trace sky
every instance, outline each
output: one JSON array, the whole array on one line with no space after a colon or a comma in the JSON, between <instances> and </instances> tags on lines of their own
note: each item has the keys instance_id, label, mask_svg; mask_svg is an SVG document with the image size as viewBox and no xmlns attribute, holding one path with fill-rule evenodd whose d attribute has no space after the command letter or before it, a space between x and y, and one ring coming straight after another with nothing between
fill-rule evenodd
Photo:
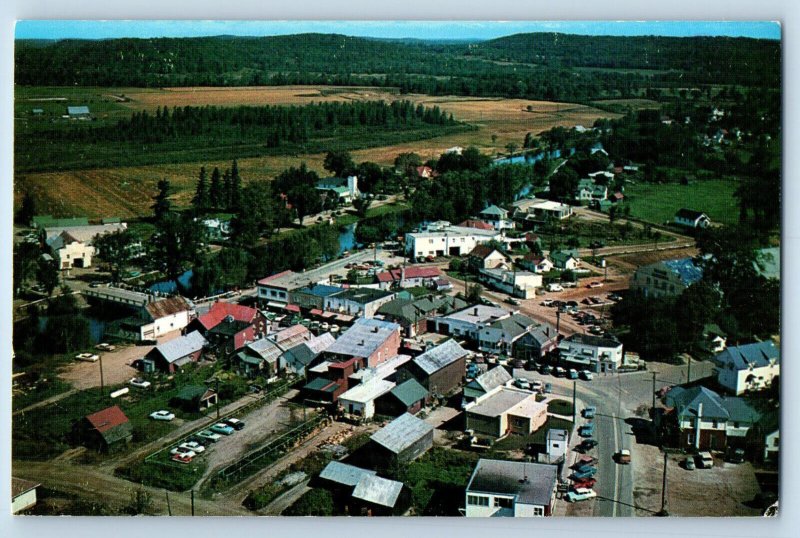
<instances>
[{"instance_id":1,"label":"sky","mask_svg":"<svg viewBox=\"0 0 800 538\"><path fill-rule=\"evenodd\" d=\"M605 35L624 36L653 35L682 37L691 36L724 36L781 39L781 28L778 23L763 21L737 21L715 22L691 21L636 22L626 21L530 21L482 22L458 21L451 22L435 21L189 21L82 21L59 20L24 20L17 23L15 39L54 39L73 38L96 39L126 37L146 38L153 37L183 37L225 35L256 36L282 35L312 32L383 38L458 39L489 39L523 32L556 32L589 35Z\"/></svg>"}]
</instances>

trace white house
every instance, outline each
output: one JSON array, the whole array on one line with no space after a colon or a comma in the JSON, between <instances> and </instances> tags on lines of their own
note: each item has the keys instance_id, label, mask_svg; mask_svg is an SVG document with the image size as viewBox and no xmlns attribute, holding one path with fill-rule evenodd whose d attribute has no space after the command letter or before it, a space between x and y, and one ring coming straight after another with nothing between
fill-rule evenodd
<instances>
[{"instance_id":1,"label":"white house","mask_svg":"<svg viewBox=\"0 0 800 538\"><path fill-rule=\"evenodd\" d=\"M511 229L515 229L515 224L512 220L508 219L509 212L506 210L495 205L491 205L479 213L480 218L485 221L492 224L492 225L496 230Z\"/></svg>"},{"instance_id":2,"label":"white house","mask_svg":"<svg viewBox=\"0 0 800 538\"><path fill-rule=\"evenodd\" d=\"M324 298L324 306L325 310L335 312L344 313L348 315L368 318L372 318L380 306L394 299L397 293L379 289L367 288L350 288L341 292L330 295Z\"/></svg>"},{"instance_id":3,"label":"white house","mask_svg":"<svg viewBox=\"0 0 800 538\"><path fill-rule=\"evenodd\" d=\"M772 341L767 341L744 345L729 347L716 356L715 361L718 365L718 381L720 385L735 395L762 390L770 387L774 379L780 375L779 351Z\"/></svg>"},{"instance_id":4,"label":"white house","mask_svg":"<svg viewBox=\"0 0 800 538\"><path fill-rule=\"evenodd\" d=\"M465 496L465 517L542 517L551 515L556 493L558 469L556 465L485 459L479 459L467 486Z\"/></svg>"},{"instance_id":5,"label":"white house","mask_svg":"<svg viewBox=\"0 0 800 538\"><path fill-rule=\"evenodd\" d=\"M549 257L552 261L554 267L563 270L576 270L580 268L580 259L577 255L577 251L558 251L556 252L550 252Z\"/></svg>"},{"instance_id":6,"label":"white house","mask_svg":"<svg viewBox=\"0 0 800 538\"><path fill-rule=\"evenodd\" d=\"M526 271L513 271L497 268L493 269L479 269L479 280L484 283L493 288L523 299L527 299L535 297L536 293L536 288L542 286L543 280L542 275Z\"/></svg>"},{"instance_id":7,"label":"white house","mask_svg":"<svg viewBox=\"0 0 800 538\"><path fill-rule=\"evenodd\" d=\"M482 328L493 323L498 320L509 317L511 313L504 309L496 307L484 305L474 305L448 315L435 317L429 322L435 327L435 331L444 334L468 338L474 341L479 341L479 333Z\"/></svg>"},{"instance_id":8,"label":"white house","mask_svg":"<svg viewBox=\"0 0 800 538\"><path fill-rule=\"evenodd\" d=\"M397 385L393 382L375 377L354 387L340 395L338 400L338 404L346 414L354 417L366 419L373 417L375 413L375 400L393 389Z\"/></svg>"},{"instance_id":9,"label":"white house","mask_svg":"<svg viewBox=\"0 0 800 538\"><path fill-rule=\"evenodd\" d=\"M623 359L623 344L611 336L598 336L576 333L561 341L558 346L560 358L567 363L583 369L587 369L598 373L603 372L615 372L620 366Z\"/></svg>"},{"instance_id":10,"label":"white house","mask_svg":"<svg viewBox=\"0 0 800 538\"><path fill-rule=\"evenodd\" d=\"M142 324L138 328L140 338L144 340L154 340L172 331L184 329L192 319L195 312L194 307L182 297L177 296L148 303L141 311Z\"/></svg>"},{"instance_id":11,"label":"white house","mask_svg":"<svg viewBox=\"0 0 800 538\"><path fill-rule=\"evenodd\" d=\"M68 231L63 231L58 235L47 239L47 244L54 252L60 269L85 268L92 266L92 258L95 253L95 248L86 242L81 241L73 237Z\"/></svg>"},{"instance_id":12,"label":"white house","mask_svg":"<svg viewBox=\"0 0 800 538\"><path fill-rule=\"evenodd\" d=\"M702 267L696 263L692 257L672 260L666 260L643 266L637 268L630 283L631 290L640 291L647 296L656 297L680 295L684 290L701 279L703 274Z\"/></svg>"},{"instance_id":13,"label":"white house","mask_svg":"<svg viewBox=\"0 0 800 538\"><path fill-rule=\"evenodd\" d=\"M550 271L554 268L554 263L547 257L538 255L533 253L529 253L517 261L519 265L535 273L546 273Z\"/></svg>"},{"instance_id":14,"label":"white house","mask_svg":"<svg viewBox=\"0 0 800 538\"><path fill-rule=\"evenodd\" d=\"M530 199L522 199L515 202L511 205L514 209L513 217L518 220L525 221L544 221L551 219L562 220L568 218L573 214L572 207L566 204L548 200L534 198Z\"/></svg>"},{"instance_id":15,"label":"white house","mask_svg":"<svg viewBox=\"0 0 800 538\"><path fill-rule=\"evenodd\" d=\"M493 240L500 240L502 236L498 230L484 230L480 229L454 226L449 226L437 231L414 232L406 234L406 252L414 259L430 256L440 257L445 256L459 256L469 253L478 245Z\"/></svg>"},{"instance_id":16,"label":"white house","mask_svg":"<svg viewBox=\"0 0 800 538\"><path fill-rule=\"evenodd\" d=\"M707 228L711 223L709 217L704 213L684 208L675 213L674 223L678 225L694 229L699 228Z\"/></svg>"}]
</instances>

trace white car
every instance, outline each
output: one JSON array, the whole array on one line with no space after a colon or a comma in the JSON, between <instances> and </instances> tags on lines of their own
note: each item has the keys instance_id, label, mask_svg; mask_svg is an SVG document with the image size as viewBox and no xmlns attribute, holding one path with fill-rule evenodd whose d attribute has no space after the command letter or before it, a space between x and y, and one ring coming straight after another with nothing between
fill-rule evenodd
<instances>
[{"instance_id":1,"label":"white car","mask_svg":"<svg viewBox=\"0 0 800 538\"><path fill-rule=\"evenodd\" d=\"M587 370L582 370L580 373L584 380L590 381L593 379L593 375L591 371Z\"/></svg>"},{"instance_id":2,"label":"white car","mask_svg":"<svg viewBox=\"0 0 800 538\"><path fill-rule=\"evenodd\" d=\"M554 301L551 299L545 299L541 303L540 302L541 306L549 307L553 305Z\"/></svg>"},{"instance_id":3,"label":"white car","mask_svg":"<svg viewBox=\"0 0 800 538\"><path fill-rule=\"evenodd\" d=\"M710 453L711 452L700 452L698 455L699 467L705 469L713 467L714 463L713 458Z\"/></svg>"},{"instance_id":4,"label":"white car","mask_svg":"<svg viewBox=\"0 0 800 538\"><path fill-rule=\"evenodd\" d=\"M149 416L151 419L165 421L171 421L175 418L174 414L166 410L160 410L150 414Z\"/></svg>"},{"instance_id":5,"label":"white car","mask_svg":"<svg viewBox=\"0 0 800 538\"><path fill-rule=\"evenodd\" d=\"M521 389L530 390L531 386L530 382L526 379L522 378L518 378L514 380L514 383L516 387Z\"/></svg>"},{"instance_id":6,"label":"white car","mask_svg":"<svg viewBox=\"0 0 800 538\"><path fill-rule=\"evenodd\" d=\"M207 449L202 444L195 441L189 441L181 444L178 448L189 450L199 454L203 453Z\"/></svg>"},{"instance_id":7,"label":"white car","mask_svg":"<svg viewBox=\"0 0 800 538\"><path fill-rule=\"evenodd\" d=\"M81 353L74 357L78 360L90 362L95 362L99 359L99 355L90 353Z\"/></svg>"},{"instance_id":8,"label":"white car","mask_svg":"<svg viewBox=\"0 0 800 538\"><path fill-rule=\"evenodd\" d=\"M133 378L128 382L132 386L138 388L146 389L151 387L151 382L148 381L142 378Z\"/></svg>"},{"instance_id":9,"label":"white car","mask_svg":"<svg viewBox=\"0 0 800 538\"><path fill-rule=\"evenodd\" d=\"M593 498L597 496L596 492L592 489L586 488L577 488L573 491L569 491L564 498L569 502L576 502L586 500Z\"/></svg>"},{"instance_id":10,"label":"white car","mask_svg":"<svg viewBox=\"0 0 800 538\"><path fill-rule=\"evenodd\" d=\"M186 448L182 445L174 448L170 450L170 454L173 455L179 454L184 455L188 457L194 458L197 454L196 452L190 449Z\"/></svg>"},{"instance_id":11,"label":"white car","mask_svg":"<svg viewBox=\"0 0 800 538\"><path fill-rule=\"evenodd\" d=\"M564 290L564 289L561 285L557 284L552 284L552 283L547 285L547 291L552 292L560 292Z\"/></svg>"}]
</instances>

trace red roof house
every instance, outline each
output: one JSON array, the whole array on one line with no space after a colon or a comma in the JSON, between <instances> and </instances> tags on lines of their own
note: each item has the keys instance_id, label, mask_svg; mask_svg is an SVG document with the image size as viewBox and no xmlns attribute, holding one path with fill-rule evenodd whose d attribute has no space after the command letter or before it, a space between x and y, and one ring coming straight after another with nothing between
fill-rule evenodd
<instances>
[{"instance_id":1,"label":"red roof house","mask_svg":"<svg viewBox=\"0 0 800 538\"><path fill-rule=\"evenodd\" d=\"M132 440L132 427L127 417L119 407L115 405L87 416L76 424L76 432L78 440L87 446L102 451L107 452L126 444Z\"/></svg>"},{"instance_id":2,"label":"red roof house","mask_svg":"<svg viewBox=\"0 0 800 538\"><path fill-rule=\"evenodd\" d=\"M456 225L460 227L465 227L491 231L495 228L489 223L480 220L468 219Z\"/></svg>"},{"instance_id":3,"label":"red roof house","mask_svg":"<svg viewBox=\"0 0 800 538\"><path fill-rule=\"evenodd\" d=\"M249 327L252 327L253 339L257 336L264 335L266 327L266 321L264 317L257 309L236 304L218 301L212 305L209 311L192 321L187 328L186 333L196 330L205 336L208 332L218 326L224 321L232 321L245 324Z\"/></svg>"},{"instance_id":4,"label":"red roof house","mask_svg":"<svg viewBox=\"0 0 800 538\"><path fill-rule=\"evenodd\" d=\"M385 289L396 286L403 288L408 287L425 286L429 286L442 276L441 271L436 267L424 267L412 266L414 267L392 269L377 274L380 289Z\"/></svg>"}]
</instances>

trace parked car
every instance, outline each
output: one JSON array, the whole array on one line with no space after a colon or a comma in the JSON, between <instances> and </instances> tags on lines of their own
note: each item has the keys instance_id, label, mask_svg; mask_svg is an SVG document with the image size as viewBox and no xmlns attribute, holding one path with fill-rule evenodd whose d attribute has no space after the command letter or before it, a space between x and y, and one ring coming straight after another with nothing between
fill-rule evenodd
<instances>
[{"instance_id":1,"label":"parked car","mask_svg":"<svg viewBox=\"0 0 800 538\"><path fill-rule=\"evenodd\" d=\"M598 442L593 439L585 439L576 447L582 452L587 452L597 446Z\"/></svg>"},{"instance_id":2,"label":"parked car","mask_svg":"<svg viewBox=\"0 0 800 538\"><path fill-rule=\"evenodd\" d=\"M546 383L544 384L543 393L548 394L552 392L552 384L550 383Z\"/></svg>"},{"instance_id":3,"label":"parked car","mask_svg":"<svg viewBox=\"0 0 800 538\"><path fill-rule=\"evenodd\" d=\"M191 463L192 460L194 456L193 455L180 453L181 454L176 454L171 457L172 460L177 462L179 463L186 464Z\"/></svg>"},{"instance_id":4,"label":"parked car","mask_svg":"<svg viewBox=\"0 0 800 538\"><path fill-rule=\"evenodd\" d=\"M592 489L596 485L597 481L595 478L587 478L585 479L580 479L574 481L572 486L575 490L583 488L584 489Z\"/></svg>"},{"instance_id":5,"label":"parked car","mask_svg":"<svg viewBox=\"0 0 800 538\"><path fill-rule=\"evenodd\" d=\"M585 380L590 381L593 379L593 375L591 371L587 370L582 370L580 373L581 377Z\"/></svg>"},{"instance_id":6,"label":"parked car","mask_svg":"<svg viewBox=\"0 0 800 538\"><path fill-rule=\"evenodd\" d=\"M74 357L78 360L89 362L95 362L99 359L99 355L90 353L81 353L77 355Z\"/></svg>"},{"instance_id":7,"label":"parked car","mask_svg":"<svg viewBox=\"0 0 800 538\"><path fill-rule=\"evenodd\" d=\"M546 288L548 292L560 292L564 290L564 289L561 285L553 283L549 284L548 284Z\"/></svg>"},{"instance_id":8,"label":"parked car","mask_svg":"<svg viewBox=\"0 0 800 538\"><path fill-rule=\"evenodd\" d=\"M615 459L618 464L627 464L631 463L631 454L630 450L626 449L620 449L615 455Z\"/></svg>"},{"instance_id":9,"label":"parked car","mask_svg":"<svg viewBox=\"0 0 800 538\"><path fill-rule=\"evenodd\" d=\"M235 432L234 428L224 423L216 423L209 428L209 430L215 433L226 435L231 435Z\"/></svg>"},{"instance_id":10,"label":"parked car","mask_svg":"<svg viewBox=\"0 0 800 538\"><path fill-rule=\"evenodd\" d=\"M514 380L514 383L516 387L521 389L530 390L531 388L530 382L526 379L522 378L518 378Z\"/></svg>"},{"instance_id":11,"label":"parked car","mask_svg":"<svg viewBox=\"0 0 800 538\"><path fill-rule=\"evenodd\" d=\"M578 431L580 437L592 437L594 432L594 422L590 422L578 428L580 429Z\"/></svg>"},{"instance_id":12,"label":"parked car","mask_svg":"<svg viewBox=\"0 0 800 538\"><path fill-rule=\"evenodd\" d=\"M589 333L596 336L601 336L604 332L603 328L599 326L596 325L592 326L588 329Z\"/></svg>"},{"instance_id":13,"label":"parked car","mask_svg":"<svg viewBox=\"0 0 800 538\"><path fill-rule=\"evenodd\" d=\"M534 381L532 382L531 383L531 390L538 392L542 392L543 386L542 382L538 381Z\"/></svg>"},{"instance_id":14,"label":"parked car","mask_svg":"<svg viewBox=\"0 0 800 538\"><path fill-rule=\"evenodd\" d=\"M544 375L549 375L551 372L551 367L548 365L543 365L541 368L541 373Z\"/></svg>"},{"instance_id":15,"label":"parked car","mask_svg":"<svg viewBox=\"0 0 800 538\"><path fill-rule=\"evenodd\" d=\"M563 377L566 375L566 371L564 368L560 367L556 367L554 371L554 375L557 377Z\"/></svg>"},{"instance_id":16,"label":"parked car","mask_svg":"<svg viewBox=\"0 0 800 538\"><path fill-rule=\"evenodd\" d=\"M506 304L507 303L515 306L519 306L521 303L518 299L511 297L509 297L505 299Z\"/></svg>"},{"instance_id":17,"label":"parked car","mask_svg":"<svg viewBox=\"0 0 800 538\"><path fill-rule=\"evenodd\" d=\"M612 301L618 301L622 300L622 296L616 293L612 293L608 295L608 299Z\"/></svg>"},{"instance_id":18,"label":"parked car","mask_svg":"<svg viewBox=\"0 0 800 538\"><path fill-rule=\"evenodd\" d=\"M132 386L138 388L147 389L151 387L151 382L148 381L142 378L135 378L130 379L129 384Z\"/></svg>"},{"instance_id":19,"label":"parked car","mask_svg":"<svg viewBox=\"0 0 800 538\"><path fill-rule=\"evenodd\" d=\"M113 351L115 350L115 346L107 343L98 343L95 347L95 349L102 351Z\"/></svg>"},{"instance_id":20,"label":"parked car","mask_svg":"<svg viewBox=\"0 0 800 538\"><path fill-rule=\"evenodd\" d=\"M565 499L569 502L577 502L587 500L596 497L596 493L593 489L583 488L577 488L576 490L570 491L566 494Z\"/></svg>"},{"instance_id":21,"label":"parked car","mask_svg":"<svg viewBox=\"0 0 800 538\"><path fill-rule=\"evenodd\" d=\"M179 448L187 449L192 451L199 455L199 454L203 453L206 449L204 445L198 442L194 441L188 441L179 445Z\"/></svg>"},{"instance_id":22,"label":"parked car","mask_svg":"<svg viewBox=\"0 0 800 538\"><path fill-rule=\"evenodd\" d=\"M684 468L687 470L695 470L696 467L695 464L694 456L688 456L684 461Z\"/></svg>"},{"instance_id":23,"label":"parked car","mask_svg":"<svg viewBox=\"0 0 800 538\"><path fill-rule=\"evenodd\" d=\"M149 416L151 419L165 421L172 421L175 417L175 415L167 410L160 410L150 414Z\"/></svg>"},{"instance_id":24,"label":"parked car","mask_svg":"<svg viewBox=\"0 0 800 538\"><path fill-rule=\"evenodd\" d=\"M540 303L541 305L542 306L549 307L553 305L554 301L550 299L546 299Z\"/></svg>"},{"instance_id":25,"label":"parked car","mask_svg":"<svg viewBox=\"0 0 800 538\"><path fill-rule=\"evenodd\" d=\"M712 455L707 451L698 453L698 459L699 467L705 469L713 467L714 463Z\"/></svg>"},{"instance_id":26,"label":"parked car","mask_svg":"<svg viewBox=\"0 0 800 538\"><path fill-rule=\"evenodd\" d=\"M229 426L233 428L237 431L242 430L246 423L236 418L229 418L224 420L224 423Z\"/></svg>"},{"instance_id":27,"label":"parked car","mask_svg":"<svg viewBox=\"0 0 800 538\"><path fill-rule=\"evenodd\" d=\"M594 418L594 417L596 413L596 407L592 406L587 406L589 407L584 408L581 413L583 417L589 419Z\"/></svg>"},{"instance_id":28,"label":"parked car","mask_svg":"<svg viewBox=\"0 0 800 538\"><path fill-rule=\"evenodd\" d=\"M574 480L579 480L593 477L597 471L596 467L590 467L583 471L576 471L572 473L571 478Z\"/></svg>"},{"instance_id":29,"label":"parked car","mask_svg":"<svg viewBox=\"0 0 800 538\"><path fill-rule=\"evenodd\" d=\"M178 454L187 455L193 458L198 454L196 452L188 448L183 447L183 445L180 445L170 450L170 455L174 455Z\"/></svg>"},{"instance_id":30,"label":"parked car","mask_svg":"<svg viewBox=\"0 0 800 538\"><path fill-rule=\"evenodd\" d=\"M208 430L203 430L196 433L195 436L200 439L204 441L216 442L221 439L221 435Z\"/></svg>"},{"instance_id":31,"label":"parked car","mask_svg":"<svg viewBox=\"0 0 800 538\"><path fill-rule=\"evenodd\" d=\"M587 287L591 289L599 288L603 286L603 283L598 281L593 281L588 284Z\"/></svg>"},{"instance_id":32,"label":"parked car","mask_svg":"<svg viewBox=\"0 0 800 538\"><path fill-rule=\"evenodd\" d=\"M569 379L575 380L578 379L578 374L577 370L573 369L569 369L568 371L568 375Z\"/></svg>"},{"instance_id":33,"label":"parked car","mask_svg":"<svg viewBox=\"0 0 800 538\"><path fill-rule=\"evenodd\" d=\"M735 448L729 447L729 448L726 454L726 461L737 464L745 462L745 451L740 448Z\"/></svg>"}]
</instances>

